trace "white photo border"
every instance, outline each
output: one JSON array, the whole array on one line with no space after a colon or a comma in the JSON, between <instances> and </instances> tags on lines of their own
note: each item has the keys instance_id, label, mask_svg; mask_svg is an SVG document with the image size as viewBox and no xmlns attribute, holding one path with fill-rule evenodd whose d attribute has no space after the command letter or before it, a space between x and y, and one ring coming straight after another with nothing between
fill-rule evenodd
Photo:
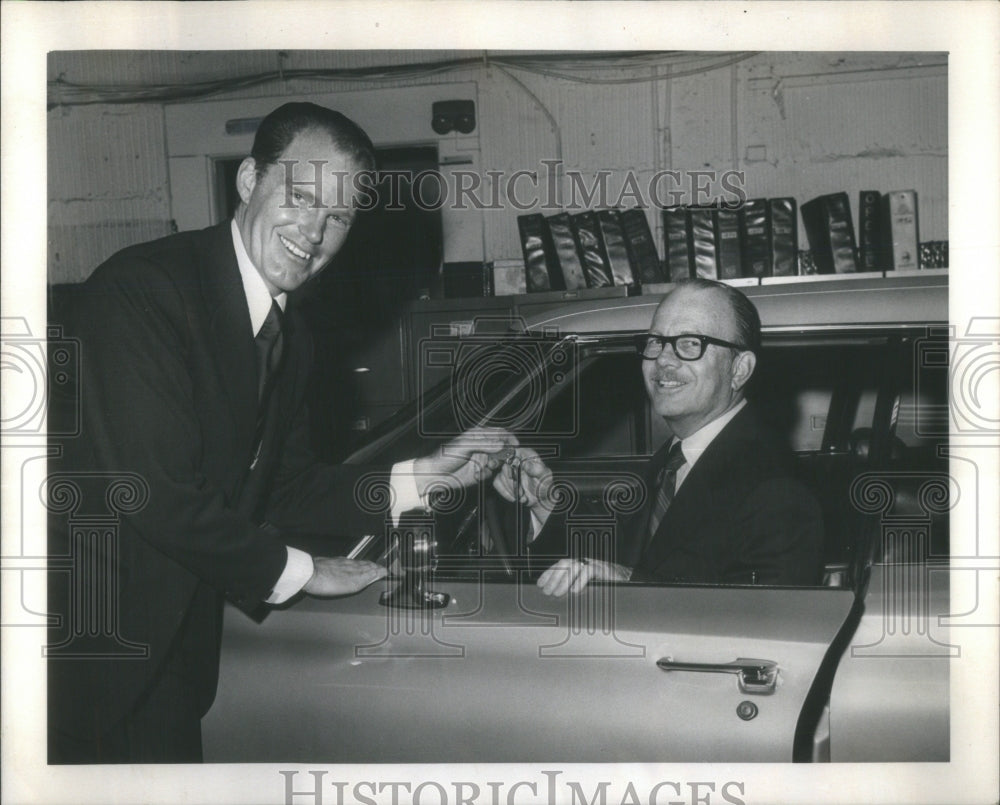
<instances>
[{"instance_id":1,"label":"white photo border","mask_svg":"<svg viewBox=\"0 0 1000 805\"><path fill-rule=\"evenodd\" d=\"M1000 317L1000 206L998 202L1000 143L1000 5L990 2L780 2L576 3L554 2L302 2L290 3L3 2L2 7L2 316L26 318L34 333L45 333L46 227L46 53L53 50L130 49L382 49L401 48L570 50L892 50L948 52L949 86L949 166L950 314L959 335L973 317ZM3 635L2 752L3 802L286 803L284 770L297 770L302 784L309 770L328 768L327 781L471 781L485 788L488 780L545 780L540 771L556 769L591 792L600 779L629 779L641 793L662 780L715 782L714 803L727 782L740 781L743 789L729 789L746 803L918 803L995 801L997 786L997 629L989 626L951 635L964 651L952 667L952 761L945 764L713 765L526 766L326 766L286 764L137 767L50 767L45 764L45 676L38 673L44 629L7 629ZM994 569L998 560L995 499L978 522L980 543L988 547ZM4 443L3 496L19 495L19 467L9 444ZM999 489L996 451L983 451L982 490ZM15 555L21 524L4 520L2 555ZM983 623L998 623L995 590L980 590ZM3 611L17 605L4 573ZM337 802L336 789L327 787L324 802ZM545 802L542 792L522 801Z\"/></svg>"}]
</instances>

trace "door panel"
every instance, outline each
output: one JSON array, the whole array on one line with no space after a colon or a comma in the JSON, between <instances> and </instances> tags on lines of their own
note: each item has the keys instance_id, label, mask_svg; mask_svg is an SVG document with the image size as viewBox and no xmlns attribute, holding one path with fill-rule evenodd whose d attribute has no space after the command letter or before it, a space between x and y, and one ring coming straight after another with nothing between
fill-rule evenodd
<instances>
[{"instance_id":1,"label":"door panel","mask_svg":"<svg viewBox=\"0 0 1000 805\"><path fill-rule=\"evenodd\" d=\"M865 613L839 665L830 696L830 759L836 762L947 762L950 758L950 662L961 655L958 645L952 645L947 624L950 610L949 566L941 561L897 565L875 564L871 569L871 580L866 592Z\"/></svg>"},{"instance_id":2,"label":"door panel","mask_svg":"<svg viewBox=\"0 0 1000 805\"><path fill-rule=\"evenodd\" d=\"M227 610L219 695L203 726L207 762L412 762L791 761L794 731L805 696L826 651L850 610L852 593L833 589L670 587L651 585L592 585L579 595L557 600L543 596L532 583L438 580L431 587L452 597L447 607L436 611L391 610L378 604L380 592L396 584L381 582L355 596L332 600L305 599L290 609L273 611L258 625L234 609ZM728 663L740 658L775 661L779 668L773 694L741 693L735 674L660 670L658 659L695 663ZM745 721L736 710L744 702L744 708L757 713Z\"/></svg>"}]
</instances>

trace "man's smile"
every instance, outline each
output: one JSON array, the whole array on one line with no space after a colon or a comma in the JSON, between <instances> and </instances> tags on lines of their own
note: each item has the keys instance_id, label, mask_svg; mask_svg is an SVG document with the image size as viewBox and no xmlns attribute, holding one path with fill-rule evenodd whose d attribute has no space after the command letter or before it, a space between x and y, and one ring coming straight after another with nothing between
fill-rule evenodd
<instances>
[{"instance_id":1,"label":"man's smile","mask_svg":"<svg viewBox=\"0 0 1000 805\"><path fill-rule=\"evenodd\" d=\"M652 381L656 387L669 390L679 388L686 385L686 381L673 378L656 378Z\"/></svg>"},{"instance_id":2,"label":"man's smile","mask_svg":"<svg viewBox=\"0 0 1000 805\"><path fill-rule=\"evenodd\" d=\"M297 246L291 241L281 235L278 236L283 245L291 254L299 259L304 260L310 259L311 255Z\"/></svg>"}]
</instances>

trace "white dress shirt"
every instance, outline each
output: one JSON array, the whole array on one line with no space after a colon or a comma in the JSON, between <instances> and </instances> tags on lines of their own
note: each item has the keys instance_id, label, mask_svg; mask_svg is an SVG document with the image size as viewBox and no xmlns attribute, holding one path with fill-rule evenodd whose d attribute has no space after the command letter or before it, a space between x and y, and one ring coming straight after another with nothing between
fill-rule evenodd
<instances>
[{"instance_id":1,"label":"white dress shirt","mask_svg":"<svg viewBox=\"0 0 1000 805\"><path fill-rule=\"evenodd\" d=\"M271 308L271 296L263 280L247 253L235 220L231 224L234 248L246 297L254 336L258 334ZM314 569L313 559L308 553L286 545L288 557L285 568L275 585L271 595L265 601L269 604L280 604L297 594L313 575ZM393 521L397 522L402 512L424 506L425 502L418 493L411 460L394 465L390 478L393 502L391 513ZM283 312L287 303L287 294L281 293L274 297Z\"/></svg>"},{"instance_id":2,"label":"white dress shirt","mask_svg":"<svg viewBox=\"0 0 1000 805\"><path fill-rule=\"evenodd\" d=\"M677 471L675 479L675 493L680 487L697 461L712 442L724 428L746 404L747 400L743 399L731 409L721 416L705 425L700 429L681 441L681 449L685 458L685 462Z\"/></svg>"}]
</instances>

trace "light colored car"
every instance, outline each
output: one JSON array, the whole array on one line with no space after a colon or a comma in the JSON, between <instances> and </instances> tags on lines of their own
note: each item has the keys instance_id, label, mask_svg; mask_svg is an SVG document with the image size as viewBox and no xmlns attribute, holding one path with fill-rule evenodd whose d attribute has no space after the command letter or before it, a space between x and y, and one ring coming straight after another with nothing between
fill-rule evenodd
<instances>
[{"instance_id":1,"label":"light colored car","mask_svg":"<svg viewBox=\"0 0 1000 805\"><path fill-rule=\"evenodd\" d=\"M947 444L947 278L891 276L887 278L765 285L745 289L762 314L764 346L749 396L785 436L824 509L826 571L822 587L590 584L582 594L550 599L539 592L516 513L485 485L440 502L440 514L411 520L363 542L357 552L393 562L397 575L354 596L331 600L303 599L256 622L234 609L227 610L218 698L203 724L206 761L261 762L941 761L949 759L949 658L955 654L937 617L948 611L948 513L953 497L942 447ZM667 436L663 423L649 413L633 337L646 330L659 297L643 296L564 305L526 323L524 334L427 340L420 353L450 378L380 428L350 462L391 462L411 456L475 423L503 424L544 455L575 507L567 522L582 538L620 547L633 537L616 531L616 517L641 499L637 467Z\"/></svg>"}]
</instances>

